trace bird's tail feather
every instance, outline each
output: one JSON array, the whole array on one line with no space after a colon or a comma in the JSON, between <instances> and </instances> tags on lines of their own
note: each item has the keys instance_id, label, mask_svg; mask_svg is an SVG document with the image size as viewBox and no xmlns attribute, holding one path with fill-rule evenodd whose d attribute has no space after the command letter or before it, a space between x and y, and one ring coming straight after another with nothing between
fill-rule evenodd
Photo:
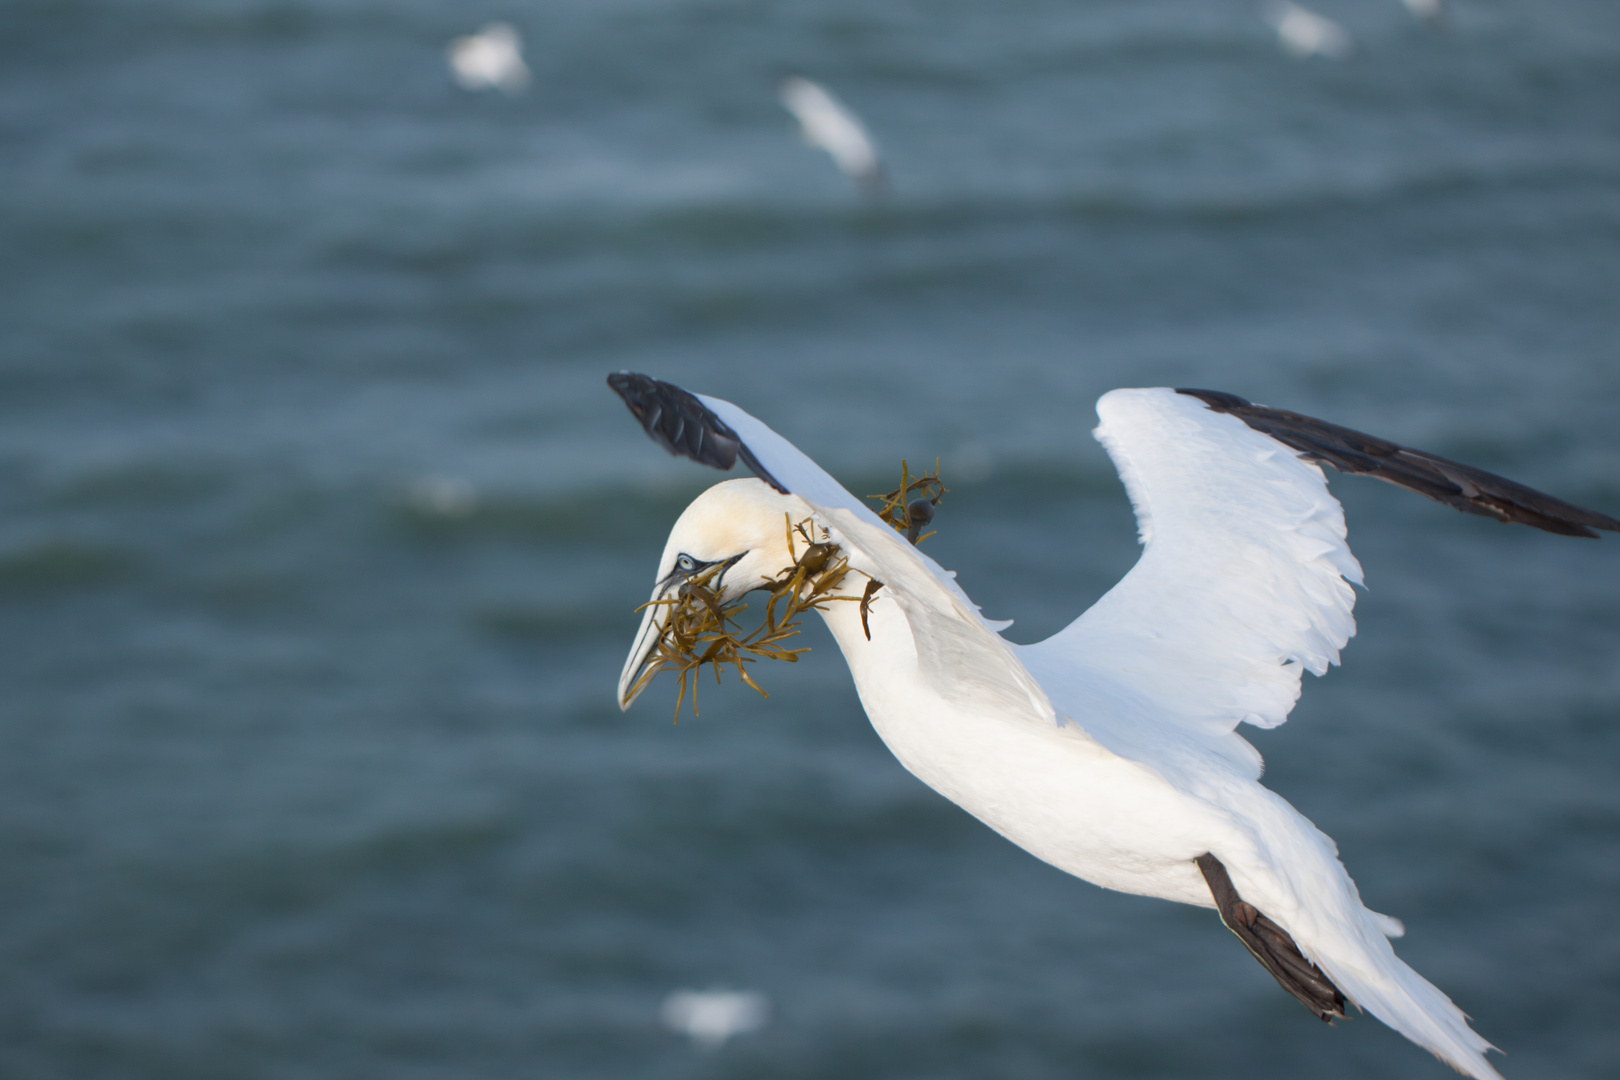
<instances>
[{"instance_id":1,"label":"bird's tail feather","mask_svg":"<svg viewBox=\"0 0 1620 1080\"><path fill-rule=\"evenodd\" d=\"M1318 955L1312 957L1351 1001L1462 1073L1478 1080L1504 1080L1483 1054L1496 1048L1468 1026L1468 1017L1445 994L1397 957L1374 919L1367 918L1362 955L1349 959Z\"/></svg>"},{"instance_id":2,"label":"bird's tail feather","mask_svg":"<svg viewBox=\"0 0 1620 1080\"><path fill-rule=\"evenodd\" d=\"M1316 965L1348 1000L1473 1080L1503 1080L1484 1054L1496 1048L1469 1027L1468 1018L1445 994L1397 957L1389 939L1405 931L1399 920L1368 910L1338 856L1336 845L1279 797L1262 788L1251 789L1262 798L1245 806L1246 814L1265 829L1271 844L1262 859L1234 850L1222 861L1240 895L1282 926L1306 958Z\"/></svg>"}]
</instances>

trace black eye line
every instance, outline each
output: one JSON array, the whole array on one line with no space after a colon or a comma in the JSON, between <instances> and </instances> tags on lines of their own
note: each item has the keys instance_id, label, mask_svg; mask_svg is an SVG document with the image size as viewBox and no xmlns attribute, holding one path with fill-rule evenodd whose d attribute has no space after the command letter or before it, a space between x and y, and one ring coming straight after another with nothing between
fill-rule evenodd
<instances>
[{"instance_id":1,"label":"black eye line","mask_svg":"<svg viewBox=\"0 0 1620 1080\"><path fill-rule=\"evenodd\" d=\"M675 566L661 583L661 587L667 589L688 577L701 572L713 563L699 560L684 552L678 555ZM689 570L681 565L681 559L689 560L693 565Z\"/></svg>"},{"instance_id":2,"label":"black eye line","mask_svg":"<svg viewBox=\"0 0 1620 1080\"><path fill-rule=\"evenodd\" d=\"M677 558L676 565L660 584L660 588L666 590L687 577L700 573L710 567L721 564L723 568L713 583L717 585L723 580L725 571L743 558L746 552L740 553L725 559L708 561L699 560L683 551ZM693 564L691 569L684 569L679 565L682 558L690 560Z\"/></svg>"}]
</instances>

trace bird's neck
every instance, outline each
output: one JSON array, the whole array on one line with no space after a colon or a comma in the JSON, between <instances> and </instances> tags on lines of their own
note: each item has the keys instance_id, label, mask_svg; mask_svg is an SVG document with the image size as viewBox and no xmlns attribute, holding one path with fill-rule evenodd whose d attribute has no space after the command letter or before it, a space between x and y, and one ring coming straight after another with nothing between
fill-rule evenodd
<instances>
[{"instance_id":1,"label":"bird's neck","mask_svg":"<svg viewBox=\"0 0 1620 1080\"><path fill-rule=\"evenodd\" d=\"M851 574L850 599L830 602L821 609L822 616L845 658L866 711L881 733L883 716L910 692L917 670L916 654L910 626L897 603L881 589L864 604L860 600L867 578Z\"/></svg>"},{"instance_id":2,"label":"bird's neck","mask_svg":"<svg viewBox=\"0 0 1620 1080\"><path fill-rule=\"evenodd\" d=\"M886 588L878 590L868 602L864 626L860 599L828 603L821 613L848 664L861 704L877 735L905 768L931 787L974 812L975 804L957 774L961 767L960 755L940 752L954 743L940 738L940 723L953 713L948 703L941 699L938 689L922 677L912 627L899 604ZM856 596L867 581L858 578Z\"/></svg>"}]
</instances>

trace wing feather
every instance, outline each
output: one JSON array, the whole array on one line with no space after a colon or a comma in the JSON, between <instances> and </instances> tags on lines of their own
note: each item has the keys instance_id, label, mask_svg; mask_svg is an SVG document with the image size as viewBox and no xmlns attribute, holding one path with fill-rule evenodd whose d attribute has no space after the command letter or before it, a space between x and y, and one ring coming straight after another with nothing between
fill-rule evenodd
<instances>
[{"instance_id":1,"label":"wing feather","mask_svg":"<svg viewBox=\"0 0 1620 1080\"><path fill-rule=\"evenodd\" d=\"M1144 552L1132 571L1090 609L1055 636L1020 651L1059 708L1112 696L1148 706L1131 710L1138 717L1179 726L1230 752L1233 728L1242 721L1268 728L1283 723L1299 695L1302 670L1323 674L1355 631L1352 583L1361 583L1361 569L1346 543L1342 508L1327 490L1321 469L1235 416L1210 410L1202 400L1165 389L1111 391L1098 402L1099 426L1094 433L1115 462L1136 511ZM1149 756L1122 746L1112 747L1139 759ZM1148 732L1123 736L1140 743Z\"/></svg>"},{"instance_id":2,"label":"wing feather","mask_svg":"<svg viewBox=\"0 0 1620 1080\"><path fill-rule=\"evenodd\" d=\"M1212 410L1237 416L1247 425L1274 438L1310 460L1326 463L1345 473L1368 475L1413 491L1464 512L1491 517L1505 523L1524 524L1560 535L1597 538L1597 530L1620 531L1620 520L1569 503L1495 474L1306 416L1251 403L1235 395L1209 390L1179 389L1175 392L1201 399Z\"/></svg>"}]
</instances>

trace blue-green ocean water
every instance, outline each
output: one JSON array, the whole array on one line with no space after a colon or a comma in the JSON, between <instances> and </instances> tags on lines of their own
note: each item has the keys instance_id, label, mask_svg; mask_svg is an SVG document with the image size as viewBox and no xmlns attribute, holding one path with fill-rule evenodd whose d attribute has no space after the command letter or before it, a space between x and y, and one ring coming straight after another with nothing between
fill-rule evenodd
<instances>
[{"instance_id":1,"label":"blue-green ocean water","mask_svg":"<svg viewBox=\"0 0 1620 1080\"><path fill-rule=\"evenodd\" d=\"M1360 44L1343 63L1289 60L1247 0L551 0L3 0L0 4L0 1075L34 1078L1434 1077L1445 1068L1368 1017L1326 1028L1287 998L1208 912L1100 892L1017 851L910 778L876 741L826 635L803 663L760 671L770 700L730 688L672 727L670 686L619 714L613 686L669 524L714 474L668 459L642 436L602 378L627 367L732 399L767 420L860 492L888 488L900 460L941 462L950 488L930 549L1019 641L1057 630L1131 565L1135 527L1112 468L1088 435L1096 396L1121 384L1209 386L1380 433L1620 514L1620 9L1609 0L1459 0L1444 30L1422 27L1394 0L1318 0ZM1473 1016L1511 1078L1620 1076L1620 538L1578 542L1464 517L1389 487L1336 479L1369 584L1345 667L1308 685L1291 724L1255 736L1275 787L1335 837L1370 906L1407 920L1401 953ZM772 89L788 69L821 78L863 114L888 154L891 196L869 204L796 136ZM665 993L713 984L767 993L771 1026L706 1054L658 1026ZM468 95L449 82L443 43L497 17L524 32L535 79L521 97Z\"/></svg>"}]
</instances>

